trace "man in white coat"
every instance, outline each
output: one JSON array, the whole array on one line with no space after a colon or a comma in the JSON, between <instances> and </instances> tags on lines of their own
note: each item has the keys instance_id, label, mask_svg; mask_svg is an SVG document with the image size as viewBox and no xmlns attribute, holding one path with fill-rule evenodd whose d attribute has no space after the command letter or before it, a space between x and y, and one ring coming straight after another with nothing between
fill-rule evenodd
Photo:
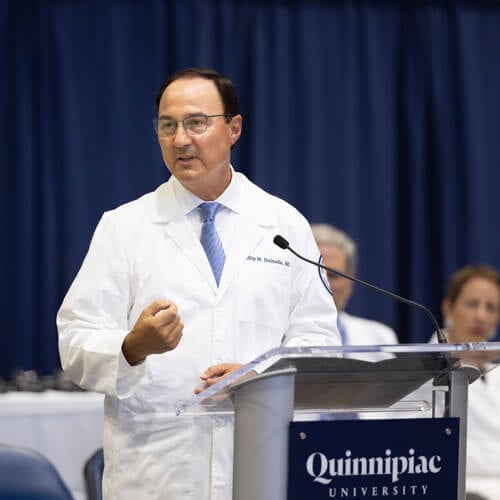
<instances>
[{"instance_id":1,"label":"man in white coat","mask_svg":"<svg viewBox=\"0 0 500 500\"><path fill-rule=\"evenodd\" d=\"M177 400L185 400L281 342L288 346L340 344L335 307L318 277L317 269L287 254L272 242L275 234L283 234L303 255L319 256L309 224L299 212L285 202L264 192L230 166L230 151L241 135L242 123L237 95L232 83L214 70L192 68L176 73L163 84L157 97L158 117L155 124L164 161L172 176L153 192L102 215L81 268L58 312L59 348L63 368L80 387L105 393L104 447L105 463L103 486L105 499L231 500L232 485L232 425L226 421L174 416L173 405ZM217 202L215 214L202 216L203 202ZM211 243L205 247L202 242L211 223ZM215 265L210 254L215 247L218 251Z\"/></svg>"},{"instance_id":2,"label":"man in white coat","mask_svg":"<svg viewBox=\"0 0 500 500\"><path fill-rule=\"evenodd\" d=\"M398 343L397 335L390 327L380 322L348 314L345 310L353 291L354 282L335 274L328 272L327 277L331 289L338 313L338 327L344 345L375 345L394 344ZM344 274L355 276L357 263L357 249L353 240L344 232L335 227L328 224L313 224L312 228L315 239L318 245L325 265Z\"/></svg>"}]
</instances>

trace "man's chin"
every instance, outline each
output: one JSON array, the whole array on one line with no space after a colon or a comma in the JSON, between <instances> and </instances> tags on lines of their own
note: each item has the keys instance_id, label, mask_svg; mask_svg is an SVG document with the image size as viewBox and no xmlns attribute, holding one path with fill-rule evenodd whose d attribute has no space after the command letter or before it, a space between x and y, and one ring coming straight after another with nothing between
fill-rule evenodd
<instances>
[{"instance_id":1,"label":"man's chin","mask_svg":"<svg viewBox=\"0 0 500 500\"><path fill-rule=\"evenodd\" d=\"M201 188L206 184L207 184L207 180L203 172L198 169L194 168L189 168L184 168L176 169L173 171L171 171L172 175L187 189L192 192L198 195L197 190Z\"/></svg>"},{"instance_id":2,"label":"man's chin","mask_svg":"<svg viewBox=\"0 0 500 500\"><path fill-rule=\"evenodd\" d=\"M181 181L185 181L187 182L193 179L199 178L203 173L200 167L199 163L197 164L193 161L176 161L173 169L170 169L171 173L178 179Z\"/></svg>"}]
</instances>

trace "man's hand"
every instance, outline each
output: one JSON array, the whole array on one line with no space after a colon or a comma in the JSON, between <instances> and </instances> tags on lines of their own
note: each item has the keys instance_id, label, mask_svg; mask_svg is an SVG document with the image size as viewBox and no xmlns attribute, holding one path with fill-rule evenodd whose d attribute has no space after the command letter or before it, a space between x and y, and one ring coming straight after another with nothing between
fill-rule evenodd
<instances>
[{"instance_id":1,"label":"man's hand","mask_svg":"<svg viewBox=\"0 0 500 500\"><path fill-rule=\"evenodd\" d=\"M223 378L243 366L242 364L232 363L223 363L214 365L207 368L207 370L199 377L205 382L202 386L195 388L194 393L198 394L205 389L218 382Z\"/></svg>"},{"instance_id":2,"label":"man's hand","mask_svg":"<svg viewBox=\"0 0 500 500\"><path fill-rule=\"evenodd\" d=\"M154 302L143 310L133 328L125 338L122 347L122 351L127 362L131 365L135 365L141 362L150 354L160 354L175 349L182 338L183 325L177 312L177 306L171 301L158 301Z\"/></svg>"}]
</instances>

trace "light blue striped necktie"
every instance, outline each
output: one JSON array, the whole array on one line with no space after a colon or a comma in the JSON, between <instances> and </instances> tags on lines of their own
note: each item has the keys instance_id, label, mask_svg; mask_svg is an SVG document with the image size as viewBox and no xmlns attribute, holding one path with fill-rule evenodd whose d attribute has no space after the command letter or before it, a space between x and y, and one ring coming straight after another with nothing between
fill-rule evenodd
<instances>
[{"instance_id":1,"label":"light blue striped necktie","mask_svg":"<svg viewBox=\"0 0 500 500\"><path fill-rule=\"evenodd\" d=\"M221 204L217 202L206 202L199 205L202 213L203 221L201 237L201 242L213 272L217 285L219 285L220 279L225 261L225 255L224 250L215 226L215 217L218 210L221 206Z\"/></svg>"},{"instance_id":2,"label":"light blue striped necktie","mask_svg":"<svg viewBox=\"0 0 500 500\"><path fill-rule=\"evenodd\" d=\"M345 326L342 322L339 316L337 318L337 325L338 329L341 339L341 344L343 345L347 345L347 336Z\"/></svg>"}]
</instances>

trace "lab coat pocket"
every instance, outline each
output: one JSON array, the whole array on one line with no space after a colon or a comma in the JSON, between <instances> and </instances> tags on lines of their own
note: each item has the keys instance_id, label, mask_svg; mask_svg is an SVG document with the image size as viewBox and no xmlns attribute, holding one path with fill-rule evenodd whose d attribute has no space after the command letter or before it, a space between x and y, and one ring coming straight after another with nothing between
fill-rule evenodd
<instances>
[{"instance_id":1,"label":"lab coat pocket","mask_svg":"<svg viewBox=\"0 0 500 500\"><path fill-rule=\"evenodd\" d=\"M279 346L288 324L289 312L289 300L285 287L289 286L286 270L265 265L251 267L251 276L242 281L243 285L238 292L235 307L236 320L238 327L236 349L242 358L249 361L270 349Z\"/></svg>"}]
</instances>

